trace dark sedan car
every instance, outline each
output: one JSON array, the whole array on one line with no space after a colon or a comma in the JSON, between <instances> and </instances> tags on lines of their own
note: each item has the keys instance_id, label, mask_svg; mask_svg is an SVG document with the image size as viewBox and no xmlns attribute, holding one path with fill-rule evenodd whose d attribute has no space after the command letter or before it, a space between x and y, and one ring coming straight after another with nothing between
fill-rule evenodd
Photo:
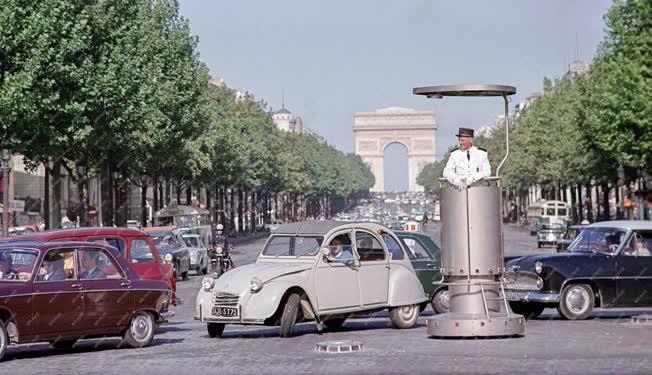
<instances>
[{"instance_id":1,"label":"dark sedan car","mask_svg":"<svg viewBox=\"0 0 652 375\"><path fill-rule=\"evenodd\" d=\"M122 336L124 344L133 347L144 347L151 343L157 326L163 319L162 313L167 311L171 290L165 281L141 279L114 247L84 242L47 242L25 241L0 244L0 361L5 354L10 344L49 342L54 348L65 349L72 347L78 339L111 336Z\"/></svg>"},{"instance_id":2,"label":"dark sedan car","mask_svg":"<svg viewBox=\"0 0 652 375\"><path fill-rule=\"evenodd\" d=\"M441 264L440 249L427 234L419 232L395 231L397 235L403 242L406 248L413 267L433 309L437 313L445 313L449 311L449 302L448 291L445 286L440 284L443 280L440 270Z\"/></svg>"},{"instance_id":3,"label":"dark sedan car","mask_svg":"<svg viewBox=\"0 0 652 375\"><path fill-rule=\"evenodd\" d=\"M537 234L537 243L539 248L545 245L549 245L556 246L557 242L563 238L564 231L561 225L542 225Z\"/></svg>"},{"instance_id":4,"label":"dark sedan car","mask_svg":"<svg viewBox=\"0 0 652 375\"><path fill-rule=\"evenodd\" d=\"M510 259L506 264L505 280L511 283L506 290L506 297L513 311L529 317L536 317L547 307L556 307L563 318L574 320L584 319L591 315L594 307L652 307L652 223L648 221L610 221L592 224L586 227L572 243L566 252Z\"/></svg>"},{"instance_id":5,"label":"dark sedan car","mask_svg":"<svg viewBox=\"0 0 652 375\"><path fill-rule=\"evenodd\" d=\"M152 228L152 230L148 232L155 244L161 257L164 262L172 264L174 277L186 280L188 279L191 266L191 260L190 253L182 237L182 233L176 230L164 231L156 231L156 228Z\"/></svg>"},{"instance_id":6,"label":"dark sedan car","mask_svg":"<svg viewBox=\"0 0 652 375\"><path fill-rule=\"evenodd\" d=\"M557 252L561 252L566 250L573 241L586 226L586 225L572 225L567 228L565 233L562 239L558 240L557 245Z\"/></svg>"}]
</instances>

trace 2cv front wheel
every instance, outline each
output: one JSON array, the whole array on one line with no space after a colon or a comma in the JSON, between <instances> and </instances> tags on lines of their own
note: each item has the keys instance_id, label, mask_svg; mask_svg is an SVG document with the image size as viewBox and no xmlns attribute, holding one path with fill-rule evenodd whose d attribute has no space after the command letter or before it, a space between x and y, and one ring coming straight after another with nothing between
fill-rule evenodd
<instances>
[{"instance_id":1,"label":"2cv front wheel","mask_svg":"<svg viewBox=\"0 0 652 375\"><path fill-rule=\"evenodd\" d=\"M286 338L291 337L296 323L298 319L301 298L299 294L294 293L289 296L284 307L283 313L281 317L280 333L280 337Z\"/></svg>"},{"instance_id":2,"label":"2cv front wheel","mask_svg":"<svg viewBox=\"0 0 652 375\"><path fill-rule=\"evenodd\" d=\"M419 314L419 305L413 304L415 305L409 305L394 307L389 309L389 313L391 322L395 328L404 329L411 328L416 325Z\"/></svg>"},{"instance_id":3,"label":"2cv front wheel","mask_svg":"<svg viewBox=\"0 0 652 375\"><path fill-rule=\"evenodd\" d=\"M207 331L209 335L210 338L222 337L223 332L225 328L225 324L223 323L208 323L207 326Z\"/></svg>"}]
</instances>

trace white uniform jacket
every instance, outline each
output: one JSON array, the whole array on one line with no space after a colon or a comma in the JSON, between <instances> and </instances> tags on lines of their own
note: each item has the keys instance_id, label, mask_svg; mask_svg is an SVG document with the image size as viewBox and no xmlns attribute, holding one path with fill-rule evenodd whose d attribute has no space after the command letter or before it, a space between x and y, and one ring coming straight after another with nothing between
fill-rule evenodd
<instances>
[{"instance_id":1,"label":"white uniform jacket","mask_svg":"<svg viewBox=\"0 0 652 375\"><path fill-rule=\"evenodd\" d=\"M447 179L452 184L459 186L465 186L470 184L483 178L491 175L491 168L488 159L486 150L472 146L469 150L470 160L467 155L467 151L458 148L451 152L442 176Z\"/></svg>"}]
</instances>

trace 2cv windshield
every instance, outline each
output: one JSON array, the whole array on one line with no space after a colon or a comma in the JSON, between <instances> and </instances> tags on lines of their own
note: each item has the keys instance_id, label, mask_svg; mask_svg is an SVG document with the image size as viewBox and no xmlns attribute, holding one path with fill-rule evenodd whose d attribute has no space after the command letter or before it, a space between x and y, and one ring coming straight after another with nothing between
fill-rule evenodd
<instances>
[{"instance_id":1,"label":"2cv windshield","mask_svg":"<svg viewBox=\"0 0 652 375\"><path fill-rule=\"evenodd\" d=\"M293 256L297 257L302 256L314 256L318 254L323 240L323 236L293 236L273 235L267 243L263 251L262 255L271 256Z\"/></svg>"}]
</instances>

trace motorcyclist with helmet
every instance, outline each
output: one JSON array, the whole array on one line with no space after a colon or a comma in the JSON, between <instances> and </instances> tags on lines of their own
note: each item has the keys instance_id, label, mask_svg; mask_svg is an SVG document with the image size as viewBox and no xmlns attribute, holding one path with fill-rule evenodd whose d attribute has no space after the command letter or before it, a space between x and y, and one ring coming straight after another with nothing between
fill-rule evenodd
<instances>
[{"instance_id":1,"label":"motorcyclist with helmet","mask_svg":"<svg viewBox=\"0 0 652 375\"><path fill-rule=\"evenodd\" d=\"M224 261L227 262L227 269L220 269L220 274L227 271L226 270L234 268L233 262L230 256L230 252L234 249L232 244L224 233L224 228L222 224L218 224L216 227L216 234L214 237L212 244L211 256L211 260L213 261L217 260L218 256L217 249L220 248L222 249L222 256ZM214 265L217 267L220 267L219 263ZM213 270L217 273L217 268Z\"/></svg>"}]
</instances>

